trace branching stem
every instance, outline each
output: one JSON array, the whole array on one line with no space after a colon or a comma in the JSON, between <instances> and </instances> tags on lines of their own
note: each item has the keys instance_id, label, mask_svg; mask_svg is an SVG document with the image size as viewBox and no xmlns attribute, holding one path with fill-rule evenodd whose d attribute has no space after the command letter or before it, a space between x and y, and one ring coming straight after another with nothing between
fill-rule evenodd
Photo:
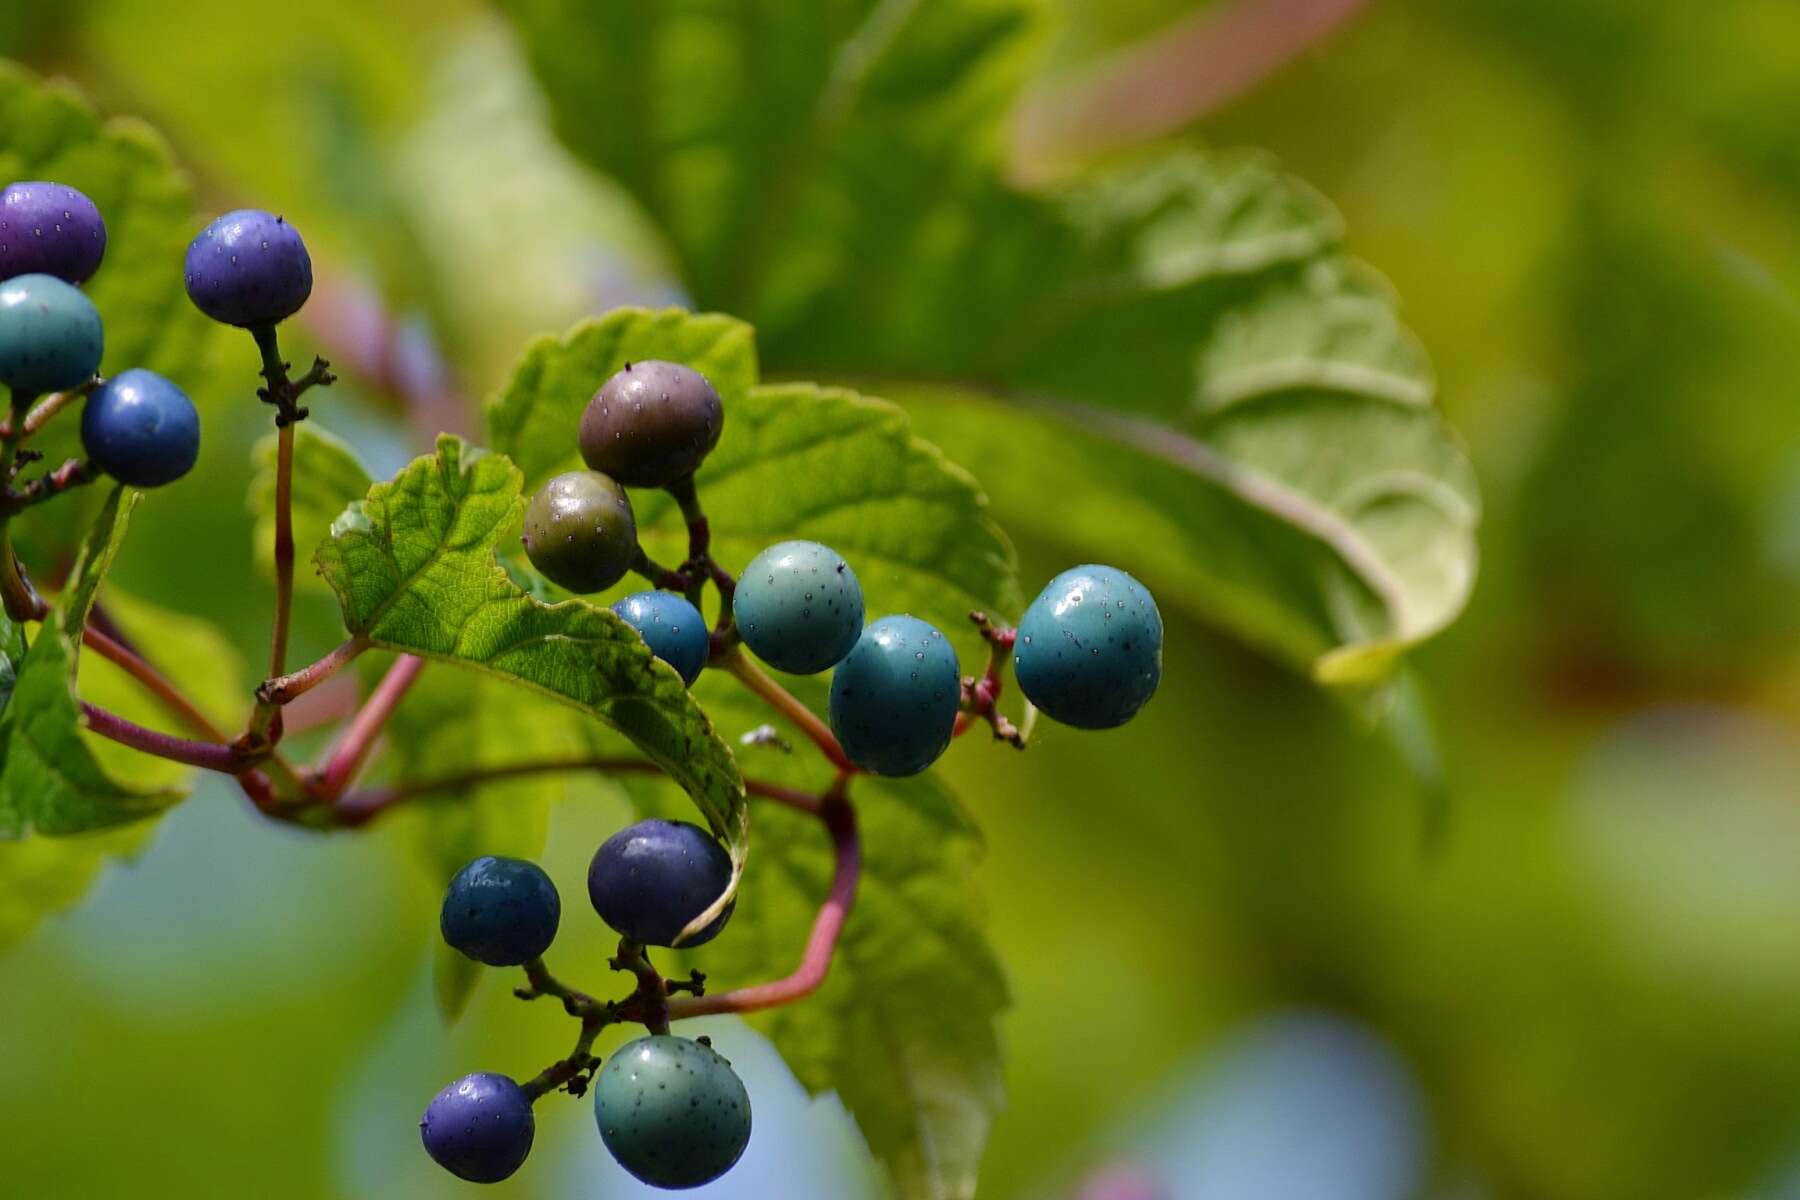
<instances>
[{"instance_id":1,"label":"branching stem","mask_svg":"<svg viewBox=\"0 0 1800 1200\"><path fill-rule=\"evenodd\" d=\"M739 649L733 648L715 662L737 678L749 689L797 727L819 748L834 768L847 775L853 775L859 770L847 757L829 726L809 708L768 675Z\"/></svg>"}]
</instances>

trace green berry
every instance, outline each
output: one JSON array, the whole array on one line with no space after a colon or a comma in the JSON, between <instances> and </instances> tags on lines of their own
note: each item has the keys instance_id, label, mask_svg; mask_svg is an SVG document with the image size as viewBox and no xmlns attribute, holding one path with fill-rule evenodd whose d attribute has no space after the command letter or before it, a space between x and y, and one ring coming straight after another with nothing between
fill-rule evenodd
<instances>
[{"instance_id":1,"label":"green berry","mask_svg":"<svg viewBox=\"0 0 1800 1200\"><path fill-rule=\"evenodd\" d=\"M573 471L554 477L539 490L530 503L525 516L523 542L532 563L544 576L567 590L578 593L600 592L618 582L628 571L637 551L637 532L633 509L622 486L598 471Z\"/></svg>"},{"instance_id":2,"label":"green berry","mask_svg":"<svg viewBox=\"0 0 1800 1200\"><path fill-rule=\"evenodd\" d=\"M599 1071L594 1089L596 1118L605 1146L628 1172L646 1184L667 1189L694 1188L720 1177L735 1164L747 1146L751 1131L751 1110L747 1092L728 1062L707 1045L674 1035L657 1035L638 1039L619 1049Z\"/></svg>"}]
</instances>

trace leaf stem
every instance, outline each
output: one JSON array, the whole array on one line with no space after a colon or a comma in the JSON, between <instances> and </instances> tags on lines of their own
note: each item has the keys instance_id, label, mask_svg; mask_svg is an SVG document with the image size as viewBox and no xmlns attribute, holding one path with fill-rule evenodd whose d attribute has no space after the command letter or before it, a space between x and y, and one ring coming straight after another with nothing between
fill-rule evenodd
<instances>
[{"instance_id":1,"label":"leaf stem","mask_svg":"<svg viewBox=\"0 0 1800 1200\"><path fill-rule=\"evenodd\" d=\"M278 431L278 440L275 496L274 565L276 577L276 594L269 677L280 677L286 670L293 590L295 547L292 524L291 498L295 433L292 424L282 424Z\"/></svg>"},{"instance_id":2,"label":"leaf stem","mask_svg":"<svg viewBox=\"0 0 1800 1200\"><path fill-rule=\"evenodd\" d=\"M90 624L83 632L83 641L86 646L124 670L160 701L167 710L200 736L210 741L222 743L228 741L227 736L190 701L177 686L134 650Z\"/></svg>"},{"instance_id":3,"label":"leaf stem","mask_svg":"<svg viewBox=\"0 0 1800 1200\"><path fill-rule=\"evenodd\" d=\"M860 771L847 757L829 726L803 703L767 674L739 649L733 648L722 655L717 664L722 666L744 684L746 688L763 700L802 731L822 752L831 764L841 773L851 775Z\"/></svg>"},{"instance_id":4,"label":"leaf stem","mask_svg":"<svg viewBox=\"0 0 1800 1200\"><path fill-rule=\"evenodd\" d=\"M318 784L319 799L327 803L335 801L354 779L366 762L384 725L425 666L425 659L403 654L395 662L354 717L320 773Z\"/></svg>"},{"instance_id":5,"label":"leaf stem","mask_svg":"<svg viewBox=\"0 0 1800 1200\"><path fill-rule=\"evenodd\" d=\"M258 704L277 708L284 706L334 675L371 647L371 643L363 637L352 637L317 661L298 671L264 681L257 690Z\"/></svg>"},{"instance_id":6,"label":"leaf stem","mask_svg":"<svg viewBox=\"0 0 1800 1200\"><path fill-rule=\"evenodd\" d=\"M111 740L154 756L196 767L234 776L244 773L253 764L236 747L220 742L188 740L148 729L107 710L84 701L81 704L83 723L92 731Z\"/></svg>"}]
</instances>

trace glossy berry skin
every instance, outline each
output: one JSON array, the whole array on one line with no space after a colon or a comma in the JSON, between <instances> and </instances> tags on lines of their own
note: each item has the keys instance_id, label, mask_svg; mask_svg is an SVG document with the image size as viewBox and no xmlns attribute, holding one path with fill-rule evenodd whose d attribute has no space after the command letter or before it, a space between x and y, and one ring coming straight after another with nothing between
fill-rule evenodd
<instances>
[{"instance_id":1,"label":"glossy berry skin","mask_svg":"<svg viewBox=\"0 0 1800 1200\"><path fill-rule=\"evenodd\" d=\"M708 1046L675 1035L653 1035L625 1044L609 1058L596 1076L594 1098L596 1118L604 1144L625 1170L644 1183L664 1189L686 1189L701 1186L725 1174L742 1155L751 1135L751 1109L746 1089L727 1061Z\"/></svg>"},{"instance_id":2,"label":"glossy berry skin","mask_svg":"<svg viewBox=\"0 0 1800 1200\"><path fill-rule=\"evenodd\" d=\"M744 642L763 662L791 674L813 674L836 665L851 651L862 631L864 605L860 584L845 560L832 549L812 541L787 541L773 545L755 557L741 574L734 596L734 615Z\"/></svg>"},{"instance_id":3,"label":"glossy berry skin","mask_svg":"<svg viewBox=\"0 0 1800 1200\"><path fill-rule=\"evenodd\" d=\"M710 651L710 633L700 611L680 595L666 591L647 591L629 595L612 605L612 610L638 631L654 655L673 667L689 686L697 679L707 661Z\"/></svg>"},{"instance_id":4,"label":"glossy berry skin","mask_svg":"<svg viewBox=\"0 0 1800 1200\"><path fill-rule=\"evenodd\" d=\"M535 494L525 514L523 542L533 565L545 576L568 591L585 594L602 591L622 579L636 555L637 529L631 503L621 485L596 471L572 471L553 477Z\"/></svg>"},{"instance_id":5,"label":"glossy berry skin","mask_svg":"<svg viewBox=\"0 0 1800 1200\"><path fill-rule=\"evenodd\" d=\"M80 425L83 449L93 464L117 481L138 488L155 488L184 477L197 461L201 432L198 411L185 393L166 378L145 369L130 369L112 378L86 401Z\"/></svg>"},{"instance_id":6,"label":"glossy berry skin","mask_svg":"<svg viewBox=\"0 0 1800 1200\"><path fill-rule=\"evenodd\" d=\"M586 464L631 487L663 487L692 474L717 444L724 424L720 397L705 377L685 365L657 360L633 362L609 378L590 400L580 422L579 443Z\"/></svg>"},{"instance_id":7,"label":"glossy berry skin","mask_svg":"<svg viewBox=\"0 0 1800 1200\"><path fill-rule=\"evenodd\" d=\"M1150 591L1127 573L1108 566L1089 564L1067 570L1052 580L1028 608L1018 627L1014 650L1015 673L1021 690L1035 706L1057 721L1083 729L1108 729L1128 722L1156 692L1162 667L1163 623Z\"/></svg>"},{"instance_id":8,"label":"glossy berry skin","mask_svg":"<svg viewBox=\"0 0 1800 1200\"><path fill-rule=\"evenodd\" d=\"M76 387L90 379L99 367L103 349L103 327L98 313L84 293L67 282L47 274L26 274L0 283L0 383L25 396L36 395Z\"/></svg>"},{"instance_id":9,"label":"glossy berry skin","mask_svg":"<svg viewBox=\"0 0 1800 1200\"><path fill-rule=\"evenodd\" d=\"M440 914L440 930L446 943L468 957L491 966L517 966L542 955L554 939L560 922L560 898L551 880L535 863L507 857L481 856L467 864L451 879Z\"/></svg>"},{"instance_id":10,"label":"glossy berry skin","mask_svg":"<svg viewBox=\"0 0 1800 1200\"><path fill-rule=\"evenodd\" d=\"M45 273L77 285L91 277L101 264L107 244L107 229L96 206L85 194L67 185L38 181L12 183L0 192L0 280L27 274Z\"/></svg>"},{"instance_id":11,"label":"glossy berry skin","mask_svg":"<svg viewBox=\"0 0 1800 1200\"><path fill-rule=\"evenodd\" d=\"M726 852L708 832L686 822L646 819L617 832L599 847L589 867L588 886L591 903L605 923L622 935L649 945L672 946L683 929L722 894L731 880L731 862ZM688 947L699 946L715 938L731 916L734 905L729 905L713 923L682 944Z\"/></svg>"},{"instance_id":12,"label":"glossy berry skin","mask_svg":"<svg viewBox=\"0 0 1800 1200\"><path fill-rule=\"evenodd\" d=\"M833 675L829 705L830 724L849 759L861 768L883 776L910 776L925 770L949 747L961 701L960 675L955 652L941 632L928 623L908 615L894 615L872 622Z\"/></svg>"},{"instance_id":13,"label":"glossy berry skin","mask_svg":"<svg viewBox=\"0 0 1800 1200\"><path fill-rule=\"evenodd\" d=\"M478 1183L495 1183L510 1177L527 1158L535 1136L535 1120L530 1100L516 1082L503 1074L482 1072L465 1076L448 1085L431 1100L419 1124L424 1148L437 1163L461 1179Z\"/></svg>"},{"instance_id":14,"label":"glossy berry skin","mask_svg":"<svg viewBox=\"0 0 1800 1200\"><path fill-rule=\"evenodd\" d=\"M185 281L189 297L204 314L220 323L247 328L271 326L294 314L304 305L312 289L312 265L301 235L282 218L262 210L244 209L230 212L213 221L192 241L185 255Z\"/></svg>"}]
</instances>

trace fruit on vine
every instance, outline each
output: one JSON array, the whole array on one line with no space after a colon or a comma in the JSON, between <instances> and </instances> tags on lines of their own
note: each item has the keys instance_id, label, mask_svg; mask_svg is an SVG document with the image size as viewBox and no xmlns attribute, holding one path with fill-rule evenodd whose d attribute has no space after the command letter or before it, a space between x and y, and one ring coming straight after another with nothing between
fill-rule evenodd
<instances>
[{"instance_id":1,"label":"fruit on vine","mask_svg":"<svg viewBox=\"0 0 1800 1200\"><path fill-rule=\"evenodd\" d=\"M846 755L859 767L883 776L909 776L925 770L949 747L961 701L961 681L955 652L938 628L910 615L893 615L872 622L834 673L829 700L830 724Z\"/></svg>"},{"instance_id":2,"label":"fruit on vine","mask_svg":"<svg viewBox=\"0 0 1800 1200\"><path fill-rule=\"evenodd\" d=\"M103 352L103 326L98 312L86 295L69 283L46 273L19 275L0 284L0 382L24 397L76 387L89 380L98 368Z\"/></svg>"},{"instance_id":3,"label":"fruit on vine","mask_svg":"<svg viewBox=\"0 0 1800 1200\"><path fill-rule=\"evenodd\" d=\"M704 376L683 364L657 360L633 361L609 378L588 402L579 426L579 445L586 463L631 487L665 487L692 474L717 443L723 428L723 410L718 394Z\"/></svg>"},{"instance_id":4,"label":"fruit on vine","mask_svg":"<svg viewBox=\"0 0 1800 1200\"><path fill-rule=\"evenodd\" d=\"M1058 722L1084 729L1107 729L1127 723L1155 693L1162 672L1163 623L1153 597L1141 583L1117 567L1090 564L1072 568L1055 577L1031 604L1019 624L1014 647L1015 672L1021 691L1034 705Z\"/></svg>"},{"instance_id":5,"label":"fruit on vine","mask_svg":"<svg viewBox=\"0 0 1800 1200\"><path fill-rule=\"evenodd\" d=\"M531 1102L517 1082L502 1074L484 1072L467 1075L448 1085L430 1101L419 1124L424 1148L437 1163L461 1179L478 1183L495 1183L510 1177L527 1158L535 1136L535 1121Z\"/></svg>"},{"instance_id":6,"label":"fruit on vine","mask_svg":"<svg viewBox=\"0 0 1800 1200\"><path fill-rule=\"evenodd\" d=\"M41 181L13 182L0 192L0 280L26 274L48 274L77 285L91 277L101 264L107 244L107 229L96 206L84 193L66 185Z\"/></svg>"},{"instance_id":7,"label":"fruit on vine","mask_svg":"<svg viewBox=\"0 0 1800 1200\"><path fill-rule=\"evenodd\" d=\"M247 328L272 326L299 311L312 290L312 263L299 232L282 218L262 210L244 209L226 213L207 226L189 245L185 261L185 286L194 304L210 318L225 324Z\"/></svg>"},{"instance_id":8,"label":"fruit on vine","mask_svg":"<svg viewBox=\"0 0 1800 1200\"><path fill-rule=\"evenodd\" d=\"M708 1045L682 1037L665 1034L643 1037L620 1048L597 1073L594 1092L596 1118L604 1144L624 1169L645 1184L666 1189L695 1188L720 1177L740 1159L751 1134L751 1108L745 1087L728 1062Z\"/></svg>"},{"instance_id":9,"label":"fruit on vine","mask_svg":"<svg viewBox=\"0 0 1800 1200\"><path fill-rule=\"evenodd\" d=\"M691 684L697 679L707 660L710 650L710 633L700 611L680 595L666 591L644 591L627 596L612 605L612 610L637 630L655 656L672 666L687 684Z\"/></svg>"},{"instance_id":10,"label":"fruit on vine","mask_svg":"<svg viewBox=\"0 0 1800 1200\"><path fill-rule=\"evenodd\" d=\"M86 401L81 422L81 440L88 459L108 476L131 487L152 488L171 483L185 475L197 461L201 432L198 412L186 393L162 375L136 367L111 378Z\"/></svg>"},{"instance_id":11,"label":"fruit on vine","mask_svg":"<svg viewBox=\"0 0 1800 1200\"><path fill-rule=\"evenodd\" d=\"M535 494L525 514L523 542L532 563L545 577L569 591L583 594L601 591L620 581L629 569L637 550L637 524L628 496L616 481L597 471L571 471L552 478Z\"/></svg>"},{"instance_id":12,"label":"fruit on vine","mask_svg":"<svg viewBox=\"0 0 1800 1200\"><path fill-rule=\"evenodd\" d=\"M481 856L468 863L451 879L440 913L440 929L445 942L469 958L493 966L516 966L541 956L554 940L560 920L560 898L552 882L541 868L528 861L498 856Z\"/></svg>"},{"instance_id":13,"label":"fruit on vine","mask_svg":"<svg viewBox=\"0 0 1800 1200\"><path fill-rule=\"evenodd\" d=\"M733 599L734 616L745 644L762 660L777 669L794 674L814 674L841 662L856 644L862 630L864 606L860 584L848 564L835 551L816 542L799 540L779 542L756 556L742 572Z\"/></svg>"},{"instance_id":14,"label":"fruit on vine","mask_svg":"<svg viewBox=\"0 0 1800 1200\"><path fill-rule=\"evenodd\" d=\"M606 924L622 935L648 945L671 946L684 928L718 899L730 882L733 866L724 848L706 831L684 822L648 818L617 832L600 846L589 865L588 885L591 904ZM712 940L727 923L735 905L728 905L716 920L682 944L689 948Z\"/></svg>"}]
</instances>

